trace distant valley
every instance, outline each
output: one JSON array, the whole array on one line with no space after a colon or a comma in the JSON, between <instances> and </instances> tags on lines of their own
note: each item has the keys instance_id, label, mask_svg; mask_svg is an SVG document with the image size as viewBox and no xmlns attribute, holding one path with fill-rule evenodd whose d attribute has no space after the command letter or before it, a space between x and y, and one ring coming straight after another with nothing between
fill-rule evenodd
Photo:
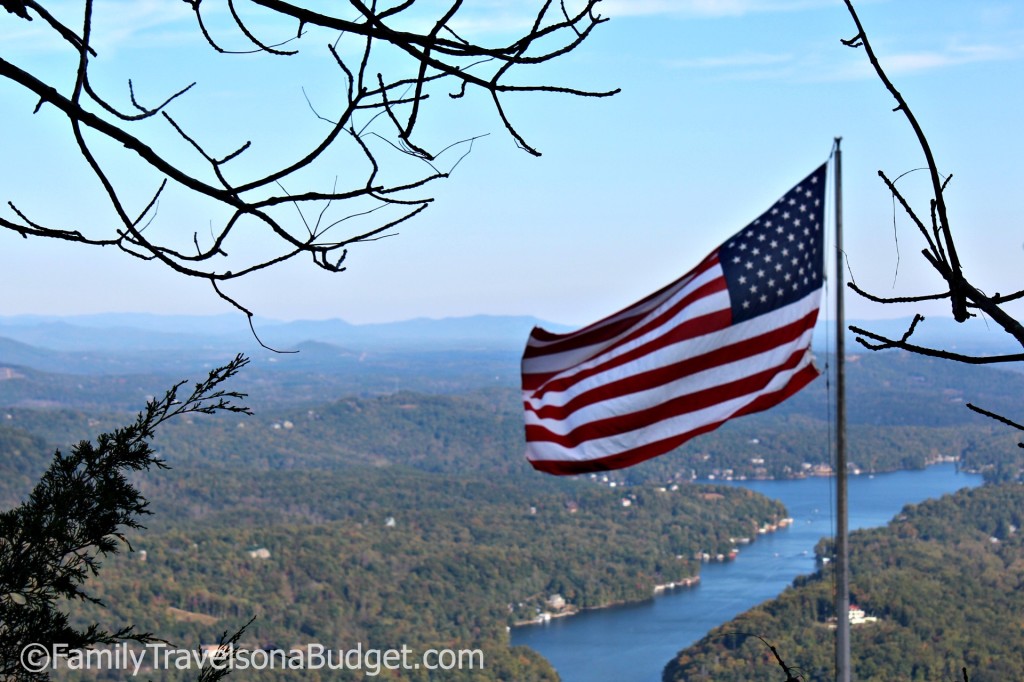
<instances>
[{"instance_id":1,"label":"distant valley","mask_svg":"<svg viewBox=\"0 0 1024 682\"><path fill-rule=\"evenodd\" d=\"M486 317L363 327L337 321L256 325L264 341L301 352L279 354L260 349L238 318L0 318L0 502L10 507L26 496L55 450L114 428L178 380L194 380L241 349L253 358L230 388L248 393L253 417L195 415L162 426L155 444L172 469L138 478L155 512L131 542L147 555L125 554L108 563L92 585L110 609L85 608L77 618L132 623L183 642L205 642L257 615L246 642L361 641L383 646L409 641L422 647L444 641L485 648L494 667L466 680L555 680L558 676L539 655L508 647L506 626L547 611L556 594L570 610L649 598L656 586L699 576L701 553L728 555L737 540L787 515L782 505L739 488L708 488L709 480L795 477L820 474L829 466L829 396L824 378L771 412L738 420L668 455L608 476L559 479L535 473L524 460L517 366L523 340L536 319ZM983 473L992 481L1016 480L1022 465L1014 433L963 408L966 400L1011 413L1018 409L1024 375L885 352L853 354L849 360L851 459L864 473L921 467L946 458ZM249 557L252 547L267 550L265 559Z\"/></svg>"}]
</instances>

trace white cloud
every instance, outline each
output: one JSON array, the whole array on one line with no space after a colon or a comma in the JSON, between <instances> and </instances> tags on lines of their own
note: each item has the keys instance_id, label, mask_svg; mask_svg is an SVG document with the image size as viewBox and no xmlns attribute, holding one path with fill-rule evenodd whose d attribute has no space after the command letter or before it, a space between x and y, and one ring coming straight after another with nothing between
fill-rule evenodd
<instances>
[{"instance_id":1,"label":"white cloud","mask_svg":"<svg viewBox=\"0 0 1024 682\"><path fill-rule=\"evenodd\" d=\"M732 55L713 57L702 57L669 61L668 65L673 68L696 69L725 69L773 66L793 62L794 58L791 54L739 53Z\"/></svg>"},{"instance_id":2,"label":"white cloud","mask_svg":"<svg viewBox=\"0 0 1024 682\"><path fill-rule=\"evenodd\" d=\"M632 16L673 15L684 17L735 17L758 13L786 12L834 6L834 0L606 0L599 5L599 10L602 14L612 17Z\"/></svg>"},{"instance_id":3,"label":"white cloud","mask_svg":"<svg viewBox=\"0 0 1024 682\"><path fill-rule=\"evenodd\" d=\"M819 49L796 53L769 53L741 52L724 55L694 57L666 61L665 66L669 68L702 71L715 78L735 81L746 80L770 81L777 80L807 82L826 82L856 80L876 77L874 71L863 52L850 53L834 52L822 53ZM991 44L951 46L945 49L880 55L880 60L887 74L894 76L921 73L968 64L1016 60L1024 56L1024 49Z\"/></svg>"},{"instance_id":4,"label":"white cloud","mask_svg":"<svg viewBox=\"0 0 1024 682\"><path fill-rule=\"evenodd\" d=\"M636 17L664 15L695 18L700 17L735 17L758 13L783 12L824 7L833 7L835 0L602 0L596 5L595 12L605 18ZM460 31L489 32L500 32L520 29L532 24L539 4L520 0L491 0L466 6L453 23L453 28ZM581 0L567 0L566 9L572 15L583 7ZM548 16L555 19L560 15L556 3Z\"/></svg>"},{"instance_id":5,"label":"white cloud","mask_svg":"<svg viewBox=\"0 0 1024 682\"><path fill-rule=\"evenodd\" d=\"M898 54L886 57L883 66L895 73L908 73L955 65L982 62L1001 61L1013 59L1019 56L1019 52L1005 47L994 45L973 45L952 47L943 52L927 52Z\"/></svg>"},{"instance_id":6,"label":"white cloud","mask_svg":"<svg viewBox=\"0 0 1024 682\"><path fill-rule=\"evenodd\" d=\"M100 0L94 3L92 18L92 45L100 53L112 51L124 45L145 40L147 44L163 39L169 33L182 37L187 33L191 37L197 33L193 13L184 2L169 2L165 0ZM11 17L10 21L1 22L0 39L7 54L48 52L67 49L67 45L44 21L37 17L30 22ZM76 34L81 32L83 20L82 2L67 0L56 0L46 3L47 11Z\"/></svg>"},{"instance_id":7,"label":"white cloud","mask_svg":"<svg viewBox=\"0 0 1024 682\"><path fill-rule=\"evenodd\" d=\"M936 50L879 55L879 60L883 68L890 76L919 73L966 64L988 62L1016 60L1022 56L1021 48L987 44L951 46L941 51ZM827 80L857 79L874 76L874 71L863 54L859 54L861 61L850 62L828 74Z\"/></svg>"},{"instance_id":8,"label":"white cloud","mask_svg":"<svg viewBox=\"0 0 1024 682\"><path fill-rule=\"evenodd\" d=\"M96 44L97 50L110 52L121 47L140 47L157 43L172 44L183 42L202 41L193 11L186 3L163 0L97 0L94 10L94 30L97 39L103 41ZM225 12L216 5L207 10L204 5L204 19Z\"/></svg>"},{"instance_id":9,"label":"white cloud","mask_svg":"<svg viewBox=\"0 0 1024 682\"><path fill-rule=\"evenodd\" d=\"M464 37L483 34L500 34L512 32L519 32L523 29L532 26L536 16L524 13L494 11L465 16L461 14L456 16L450 25L455 32Z\"/></svg>"}]
</instances>

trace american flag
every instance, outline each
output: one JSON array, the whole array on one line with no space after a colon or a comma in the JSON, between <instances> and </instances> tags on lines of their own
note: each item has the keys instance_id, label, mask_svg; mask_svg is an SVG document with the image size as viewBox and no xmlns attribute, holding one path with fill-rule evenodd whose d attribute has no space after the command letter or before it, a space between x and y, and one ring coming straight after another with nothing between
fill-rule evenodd
<instances>
[{"instance_id":1,"label":"american flag","mask_svg":"<svg viewBox=\"0 0 1024 682\"><path fill-rule=\"evenodd\" d=\"M578 331L559 335L534 327L522 358L522 385L526 425L527 457L535 469L560 476L628 467L674 449L693 437L714 430L729 419L770 408L798 391L819 375L810 351L811 335L818 313L823 281L822 231L826 165L822 165L749 225L729 239L683 277L625 309Z\"/></svg>"}]
</instances>

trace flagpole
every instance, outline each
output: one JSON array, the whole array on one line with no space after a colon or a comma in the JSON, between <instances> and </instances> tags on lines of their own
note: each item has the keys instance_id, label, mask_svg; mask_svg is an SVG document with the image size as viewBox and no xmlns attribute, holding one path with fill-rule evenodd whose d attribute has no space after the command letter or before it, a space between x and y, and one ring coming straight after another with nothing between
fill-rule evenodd
<instances>
[{"instance_id":1,"label":"flagpole","mask_svg":"<svg viewBox=\"0 0 1024 682\"><path fill-rule=\"evenodd\" d=\"M835 609L837 621L836 652L836 682L850 682L849 572L848 567L848 519L845 382L845 346L844 275L842 228L842 173L840 137L835 137L835 228L836 334L836 506L836 525L835 568L836 584Z\"/></svg>"}]
</instances>

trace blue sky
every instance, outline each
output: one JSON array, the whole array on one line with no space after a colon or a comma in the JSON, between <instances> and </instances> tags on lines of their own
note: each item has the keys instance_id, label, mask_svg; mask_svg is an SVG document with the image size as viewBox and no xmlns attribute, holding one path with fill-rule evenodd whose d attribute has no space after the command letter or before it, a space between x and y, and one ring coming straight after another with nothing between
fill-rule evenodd
<instances>
[{"instance_id":1,"label":"blue sky","mask_svg":"<svg viewBox=\"0 0 1024 682\"><path fill-rule=\"evenodd\" d=\"M875 171L895 176L923 165L909 127L871 72L863 52L839 44L855 30L841 0L605 0L602 12L612 19L578 50L533 78L589 89L622 88L620 95L599 101L536 94L508 100L517 127L544 155L536 159L518 150L486 103L473 97L457 110L445 103L423 129L438 142L486 133L448 181L432 188L437 203L393 237L351 249L348 272L330 276L301 261L226 288L259 315L283 319L341 318L362 322L478 314L525 314L567 324L592 322L676 278L827 158L834 136L843 136L846 247L856 282L879 294L926 293L939 286L919 255L922 246L905 217L894 208ZM942 170L955 174L947 196L964 266L986 292L1018 290L1024 249L1020 74L1024 52L1024 5L1012 1L861 0L857 8L880 57L928 133ZM317 130L302 90L326 107L333 75L323 71L323 42L299 43L305 55L277 66L242 57L213 60L179 2L108 0L97 5L101 26L99 86L123 101L128 76L151 102L194 79L200 84L171 111L184 120L211 111L210 135L230 142L238 133L226 112L236 103L259 112L258 154L289 155ZM120 254L0 234L0 315L134 311L211 314L231 310L204 285ZM0 82L0 107L5 123L0 171L0 196L57 225L102 225L105 213L93 180L78 174L68 129L46 111L30 116L35 102ZM69 82L66 51L6 12L0 19L3 57ZM469 1L462 28L493 36L518 28L529 19L526 0ZM165 229L208 224L208 208L183 202L161 214ZM848 317L898 317L939 308L882 307L847 296ZM923 197L925 174L913 172L900 184L911 196ZM74 2L52 4L76 12Z\"/></svg>"}]
</instances>

